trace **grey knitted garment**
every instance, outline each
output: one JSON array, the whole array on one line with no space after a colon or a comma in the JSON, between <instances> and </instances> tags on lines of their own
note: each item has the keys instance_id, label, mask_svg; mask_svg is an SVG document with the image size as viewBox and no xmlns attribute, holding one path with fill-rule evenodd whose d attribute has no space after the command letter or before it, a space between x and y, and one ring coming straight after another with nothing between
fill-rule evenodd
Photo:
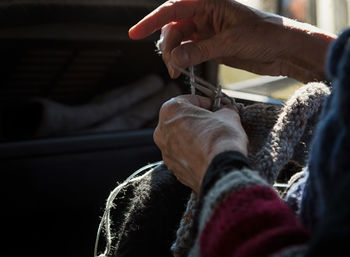
<instances>
[{"instance_id":1,"label":"grey knitted garment","mask_svg":"<svg viewBox=\"0 0 350 257\"><path fill-rule=\"evenodd\" d=\"M263 104L256 104L248 106L238 105L242 124L249 138L249 144L248 148L250 165L259 172L261 176L267 180L270 184L274 183L280 171L288 161L294 160L303 165L304 165L307 159L308 148L311 138L313 129L317 120L318 115L326 96L330 95L330 90L324 83L310 83L298 89L295 93L283 106L278 106ZM174 257L180 257L185 256L192 244L194 239L189 236L193 225L193 218L196 212L197 202L197 197L192 193L186 209L177 232L177 237L171 248Z\"/></svg>"}]
</instances>

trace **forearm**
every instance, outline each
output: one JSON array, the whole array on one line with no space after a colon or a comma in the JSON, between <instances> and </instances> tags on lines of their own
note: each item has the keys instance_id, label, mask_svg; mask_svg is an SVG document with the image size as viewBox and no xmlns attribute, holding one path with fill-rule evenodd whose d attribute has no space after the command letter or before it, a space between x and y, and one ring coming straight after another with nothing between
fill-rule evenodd
<instances>
[{"instance_id":1,"label":"forearm","mask_svg":"<svg viewBox=\"0 0 350 257\"><path fill-rule=\"evenodd\" d=\"M255 172L250 169L246 162L245 157L233 152L218 156L213 160L203 181L201 190L199 214L196 221L196 241L189 256L269 256L287 250L304 251L304 245L307 239L307 234L299 224L288 207L284 205L271 187Z\"/></svg>"},{"instance_id":2,"label":"forearm","mask_svg":"<svg viewBox=\"0 0 350 257\"><path fill-rule=\"evenodd\" d=\"M316 81L325 81L326 79L325 69L328 49L331 43L336 39L335 35L321 30L309 24L299 22L283 17L280 24L278 25L280 30L282 31L281 35L283 35L283 42L286 50L283 56L281 68L281 75L290 77L305 83Z\"/></svg>"}]
</instances>

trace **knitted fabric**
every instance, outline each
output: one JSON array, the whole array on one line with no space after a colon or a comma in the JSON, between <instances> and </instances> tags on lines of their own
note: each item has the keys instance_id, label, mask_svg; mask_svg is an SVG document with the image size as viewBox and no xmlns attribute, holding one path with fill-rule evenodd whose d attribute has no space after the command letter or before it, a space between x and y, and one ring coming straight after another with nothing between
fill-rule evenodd
<instances>
[{"instance_id":1,"label":"knitted fabric","mask_svg":"<svg viewBox=\"0 0 350 257\"><path fill-rule=\"evenodd\" d=\"M202 231L198 236L200 240L199 252L192 254L192 249L190 257L200 256L217 257L226 256L239 257L244 256L248 257L265 256L280 252L288 247L302 245L306 243L308 238L308 234L302 227L288 207L280 199L274 190L270 186L253 185L242 188L228 195L221 200L206 223Z\"/></svg>"},{"instance_id":2,"label":"knitted fabric","mask_svg":"<svg viewBox=\"0 0 350 257\"><path fill-rule=\"evenodd\" d=\"M321 105L325 95L330 93L326 85L313 83L301 88L283 107L263 104L257 104L248 106L238 105L243 126L247 133L249 140L249 154L250 165L255 169L266 179L271 183L275 180L279 170L291 159L293 159L301 163L306 159L305 147L308 143L308 139L314 123L307 120L315 120L315 115L317 116L318 107ZM158 199L155 196L161 192L159 183L156 187L153 185L146 190L142 190L136 194L134 192L135 199L132 199L128 208L126 209L121 221L114 223L120 226L122 230L114 229L118 234L116 247L113 252L119 252L118 256L123 256L123 251L130 251L128 246L133 244L134 238L138 243L146 233L148 226L146 227L142 213L148 212L146 216L150 216L150 209L154 210L154 206L162 206L165 200ZM185 256L188 251L194 242L191 233L193 225L193 218L196 214L197 201L197 197L192 193L182 220L172 219L172 222L180 222L175 242L171 248L173 255L177 257ZM177 194L177 190L168 191L171 188L177 188L176 178L172 178L166 186L165 191L170 192L168 196L163 193L164 197L171 197L173 200L171 202L175 203ZM153 251L156 247L148 241L140 248L131 247L136 251L147 251L146 249ZM155 220L160 221L160 216L152 216L146 224L154 224ZM177 210L184 210L180 207L182 202L176 202ZM175 208L169 206L166 211L174 212ZM156 177L160 179L165 173L159 173ZM142 185L148 181L140 181L140 186L145 187ZM294 151L302 154L292 156ZM304 145L297 142L305 139ZM142 234L139 230L141 228L146 232ZM184 198L190 194L184 193ZM167 253L164 247L163 255ZM150 203L152 207L147 207ZM165 187L162 183L161 188ZM128 226L127 230L123 228Z\"/></svg>"},{"instance_id":3,"label":"knitted fabric","mask_svg":"<svg viewBox=\"0 0 350 257\"><path fill-rule=\"evenodd\" d=\"M307 144L311 136L311 132L314 124L315 118L325 98L330 92L328 87L321 83L310 83L297 90L293 97L290 98L282 108L275 106L262 104L258 104L249 106L238 105L242 124L249 138L249 157L251 166L254 168L271 184L275 181L279 171L293 157L294 151L301 152L298 148L303 144L303 149L307 149ZM175 257L185 256L186 243L188 249L192 246L194 242L182 237L184 230L191 231L193 228L193 222L186 221L181 223L178 230L183 232L177 234L177 238L172 248L173 253ZM192 193L191 199L188 203L184 216L188 217L189 213L195 213L190 207L197 205L193 202L195 198ZM297 161L302 162L308 157L305 151L303 155L298 155ZM299 143L302 138L307 140L301 144ZM311 121L307 127L309 118ZM177 249L181 245L181 250Z\"/></svg>"},{"instance_id":4,"label":"knitted fabric","mask_svg":"<svg viewBox=\"0 0 350 257\"><path fill-rule=\"evenodd\" d=\"M308 240L309 235L297 220L291 210L285 205L272 187L257 172L249 167L248 159L237 152L228 151L219 154L212 160L202 181L198 210L194 222L193 238L195 238L195 242L186 256L190 257L203 256L219 257L224 256L250 257L261 256L271 256L278 254L287 257L291 257L295 253L305 252L304 246Z\"/></svg>"},{"instance_id":5,"label":"knitted fabric","mask_svg":"<svg viewBox=\"0 0 350 257\"><path fill-rule=\"evenodd\" d=\"M267 182L260 177L256 172L251 170L247 167L243 167L239 168L235 165L236 170L234 172L224 173L220 174L220 178L216 180L214 176L209 177L206 175L202 183L209 185L211 180L217 182L209 189L207 193L201 191L201 195L199 203L199 210L196 214L197 218L194 223L193 235L196 240L197 241L193 241L194 244L189 253L189 256L197 256L199 252L200 238L198 235L202 234L203 230L210 218L213 214L220 203L220 202L232 193L237 192L246 187L251 186L259 185L263 186L267 186ZM214 171L216 174L216 169L212 166L208 168L208 172ZM229 160L232 156L227 156L227 152L222 153L222 158L226 156ZM230 165L224 164L219 167L229 167L232 172L232 166ZM217 157L212 163L220 161Z\"/></svg>"},{"instance_id":6,"label":"knitted fabric","mask_svg":"<svg viewBox=\"0 0 350 257\"><path fill-rule=\"evenodd\" d=\"M167 169L165 165L160 165L144 171L144 174L131 180L123 186L121 192L113 198L114 207L111 211L111 227L104 229L105 234L111 233L112 246L110 250L98 256L116 256L120 257L139 256L156 256L171 257L170 247L175 238L175 232L181 219L183 212L183 208L186 204L190 193L190 189L178 182L171 172ZM99 243L105 243L101 239ZM100 244L101 249L103 244Z\"/></svg>"},{"instance_id":7,"label":"knitted fabric","mask_svg":"<svg viewBox=\"0 0 350 257\"><path fill-rule=\"evenodd\" d=\"M303 170L293 175L288 183L288 188L283 192L282 197L282 198L294 212L296 216L300 216L301 208L301 204L304 190L306 182L308 178L308 171L305 167Z\"/></svg>"},{"instance_id":8,"label":"knitted fabric","mask_svg":"<svg viewBox=\"0 0 350 257\"><path fill-rule=\"evenodd\" d=\"M325 214L325 209L333 211L332 198L337 199L344 195L348 184L342 185L342 194L334 194L343 177L349 178L347 157L349 150L349 114L347 113L350 108L350 91L346 89L350 81L347 77L350 72L350 66L348 62L350 58L350 44L348 39L350 31L346 31L333 46L329 60L329 71L334 87L334 91L325 104L315 136L316 140L312 144L308 168L310 173L303 195L302 212L303 221L312 228ZM324 84L311 83L298 91L279 111L277 107L257 106L239 106L242 123L250 140L249 148L250 154L249 158L252 167L271 183L274 181L279 171L288 160L292 159L303 163L307 158L308 143L311 137L314 125L317 119L317 113L325 98L329 93L329 89ZM193 240L187 232L193 230L193 219L196 215L196 198L193 194L187 204L186 212L178 230L177 237L172 249L175 256L185 256L189 249L196 250ZM246 193L238 195L232 194L232 202L237 197L246 197ZM319 235L324 236L328 234L330 226ZM285 251L275 256L289 256ZM264 188L251 188L261 193ZM295 250L296 253L305 251L301 248ZM339 229L333 226L334 231ZM298 142L303 141L304 145ZM253 210L254 206L248 209ZM300 190L298 186L298 195Z\"/></svg>"},{"instance_id":9,"label":"knitted fabric","mask_svg":"<svg viewBox=\"0 0 350 257\"><path fill-rule=\"evenodd\" d=\"M198 204L197 199L198 201L198 198L196 194L192 192L189 200L187 204L186 209L181 220L180 225L176 233L176 239L171 248L174 257L183 256L187 253L188 249L188 246L191 244L192 240L191 235L192 237L191 229L193 222L194 216L197 210Z\"/></svg>"},{"instance_id":10,"label":"knitted fabric","mask_svg":"<svg viewBox=\"0 0 350 257\"><path fill-rule=\"evenodd\" d=\"M224 256L244 256L248 257L263 256L271 256L276 253L282 253L289 249L305 245L308 239L308 235L289 208L284 204L271 186L257 172L249 167L247 158L234 152L229 151L221 153L214 158L210 164L202 182L198 211L194 223L194 233L195 243L190 249L188 257L203 256L219 257Z\"/></svg>"},{"instance_id":11,"label":"knitted fabric","mask_svg":"<svg viewBox=\"0 0 350 257\"><path fill-rule=\"evenodd\" d=\"M324 100L325 96L330 93L328 87L320 83L311 83L299 89L286 103L283 107L274 126L268 136L263 146L255 155L251 156L252 165L271 184L276 180L278 173L285 164L292 158L295 147L300 141L304 133L308 121L313 115L317 113Z\"/></svg>"},{"instance_id":12,"label":"knitted fabric","mask_svg":"<svg viewBox=\"0 0 350 257\"><path fill-rule=\"evenodd\" d=\"M317 223L322 220L326 209L329 209L332 203L331 199L338 186L341 181L350 171L349 159L350 145L350 52L350 30L346 30L334 43L331 48L328 60L328 73L333 86L333 90L331 95L327 100L324 106L316 132L315 139L312 143L310 153L310 158L308 166L309 172L309 178L306 184L303 196L301 215L303 221L305 225L309 230L313 231Z\"/></svg>"}]
</instances>

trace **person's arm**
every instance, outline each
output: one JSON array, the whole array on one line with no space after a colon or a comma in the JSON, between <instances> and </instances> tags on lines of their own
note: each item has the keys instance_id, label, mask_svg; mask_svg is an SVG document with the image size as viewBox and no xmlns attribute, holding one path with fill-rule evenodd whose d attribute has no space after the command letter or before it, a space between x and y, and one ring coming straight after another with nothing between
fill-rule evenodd
<instances>
[{"instance_id":1,"label":"person's arm","mask_svg":"<svg viewBox=\"0 0 350 257\"><path fill-rule=\"evenodd\" d=\"M203 180L200 194L199 213L195 221L195 242L190 251L190 256L237 256L241 257L256 256L279 256L283 257L296 256L303 256L307 248L308 234L303 227L299 224L291 210L282 202L276 193L258 173L250 168L246 157L238 152L229 151L217 155L211 163Z\"/></svg>"},{"instance_id":2,"label":"person's arm","mask_svg":"<svg viewBox=\"0 0 350 257\"><path fill-rule=\"evenodd\" d=\"M285 75L304 82L325 80L324 68L327 50L330 43L335 39L335 35L328 33L308 24L301 23L290 19L256 10L235 1L227 0L182 0L180 1L167 1L143 19L129 30L129 36L133 39L141 39L162 28L161 40L159 44L164 61L168 68L170 75L174 78L179 76L180 72L173 68L172 62L184 68L201 63L208 60L215 60L220 63L264 75Z\"/></svg>"},{"instance_id":3,"label":"person's arm","mask_svg":"<svg viewBox=\"0 0 350 257\"><path fill-rule=\"evenodd\" d=\"M336 39L335 35L326 32L308 24L302 23L283 17L282 22L279 26L283 31L281 35L283 34L285 38L284 44L287 44L289 50L285 53L281 67L281 75L287 76L298 80L305 83L315 81L326 81L326 61L329 48L332 42Z\"/></svg>"}]
</instances>

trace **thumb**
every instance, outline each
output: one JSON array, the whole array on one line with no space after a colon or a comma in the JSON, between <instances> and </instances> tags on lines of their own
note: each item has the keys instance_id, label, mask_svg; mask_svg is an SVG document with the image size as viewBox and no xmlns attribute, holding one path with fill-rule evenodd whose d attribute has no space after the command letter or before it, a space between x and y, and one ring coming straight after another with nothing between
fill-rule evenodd
<instances>
[{"instance_id":1,"label":"thumb","mask_svg":"<svg viewBox=\"0 0 350 257\"><path fill-rule=\"evenodd\" d=\"M184 43L177 47L172 50L171 54L171 58L173 62L181 67L186 68L190 66L196 65L209 60L217 58L222 56L221 49L218 45L219 40L214 36L213 38L192 42L194 41Z\"/></svg>"}]
</instances>

